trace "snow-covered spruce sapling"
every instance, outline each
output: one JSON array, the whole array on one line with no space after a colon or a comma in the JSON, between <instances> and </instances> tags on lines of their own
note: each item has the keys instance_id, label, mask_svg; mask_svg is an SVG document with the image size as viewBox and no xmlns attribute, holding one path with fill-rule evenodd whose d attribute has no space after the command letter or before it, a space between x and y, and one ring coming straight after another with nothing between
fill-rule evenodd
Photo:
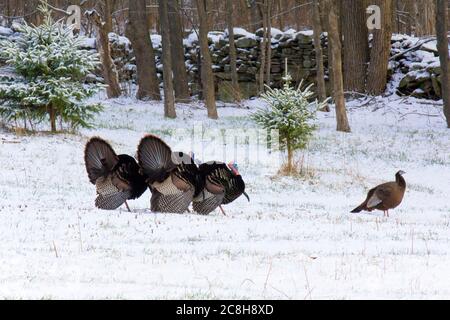
<instances>
[{"instance_id":1,"label":"snow-covered spruce sapling","mask_svg":"<svg viewBox=\"0 0 450 320\"><path fill-rule=\"evenodd\" d=\"M267 107L258 109L252 116L253 120L265 129L270 130L278 130L280 142L279 143L281 149L287 151L288 158L285 169L289 175L294 173L294 154L296 150L303 149L307 146L309 140L317 126L313 123L316 118L316 111L325 106L326 102L320 103L317 100L310 102L315 93L311 90L312 84L302 89L303 80L297 88L291 86L291 77L287 74L283 79L285 83L282 89L274 89L267 87L267 92L261 95L262 99L267 103Z\"/></svg>"},{"instance_id":2,"label":"snow-covered spruce sapling","mask_svg":"<svg viewBox=\"0 0 450 320\"><path fill-rule=\"evenodd\" d=\"M95 114L101 111L101 105L85 103L86 99L93 96L99 89L100 85L85 85L83 79L99 65L99 58L97 54L81 48L82 37L73 35L71 28L61 22L56 22L52 19L50 10L44 5L38 9L44 14L44 23L39 26L22 25L21 36L17 41L5 40L0 43L0 56L17 72L17 78L0 81L0 117L7 122L15 122L19 121L35 123L50 119L51 132L56 132L56 125L57 121L70 124L72 131L78 127L90 127L90 122Z\"/></svg>"}]
</instances>

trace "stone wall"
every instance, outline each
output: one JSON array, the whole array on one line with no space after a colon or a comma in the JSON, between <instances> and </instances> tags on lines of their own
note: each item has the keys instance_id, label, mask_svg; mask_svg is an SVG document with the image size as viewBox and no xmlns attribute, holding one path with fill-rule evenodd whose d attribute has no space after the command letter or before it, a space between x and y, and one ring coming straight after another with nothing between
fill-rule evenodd
<instances>
[{"instance_id":1,"label":"stone wall","mask_svg":"<svg viewBox=\"0 0 450 320\"><path fill-rule=\"evenodd\" d=\"M389 74L390 80L398 94L411 95L422 98L437 99L441 97L441 71L435 40L424 44L405 54L399 56L390 61ZM282 83L282 78L285 73L285 59L287 59L288 71L297 84L303 79L308 83L314 82L316 64L312 32L290 30L283 32L273 28L271 38L272 53L271 62L271 79L273 87L280 87ZM257 82L260 63L260 45L262 37L262 30L258 30L254 35L241 28L235 28L235 36L237 51L237 62L239 82L243 98L249 98L257 95L258 86ZM232 101L232 93L228 37L227 32L214 31L209 33L209 41L216 83L217 99L224 101ZM134 83L136 79L136 67L134 53L130 42L127 38L113 34L109 34L113 59L118 69L121 83ZM199 59L199 47L196 32L187 35L184 41L186 67L188 72L191 90L194 95L200 91ZM395 56L411 48L415 47L425 40L403 35L393 35L392 42L391 56ZM158 76L162 82L163 68L161 62L162 49L161 36L152 34L151 38L155 51ZM0 39L21 36L13 29L0 27ZM325 48L324 53L326 80L328 80L328 59L327 40L326 36L322 35L322 44ZM96 50L96 40L87 38L83 43L83 48L90 50ZM88 82L103 81L100 68L96 73L88 77Z\"/></svg>"},{"instance_id":2,"label":"stone wall","mask_svg":"<svg viewBox=\"0 0 450 320\"><path fill-rule=\"evenodd\" d=\"M279 87L282 83L282 78L285 72L285 59L287 59L288 71L293 78L295 83L299 83L303 78L308 82L314 81L316 64L312 35L311 31L298 32L291 30L283 32L273 28L271 43L272 48L271 67L271 76L272 86ZM262 38L261 29L254 34L236 27L235 37L237 52L237 59L238 77L243 99L256 96L258 87L257 81L260 64L260 45ZM217 98L222 101L232 101L229 49L229 40L227 32L216 32L209 32L209 41L213 64L213 69L216 81ZM135 81L136 73L135 59L129 39L110 33L110 39L112 50L112 55L118 69L121 82ZM199 56L200 50L196 33L190 33L184 41L185 57L191 90L194 95L200 91ZM158 76L162 81L163 69L161 62L162 50L161 39L160 35L152 35L152 41L155 51ZM88 39L83 46L87 49L95 50L95 39ZM99 81L101 72L94 76L89 79ZM327 46L326 37L322 37L323 46ZM327 68L327 53L324 58Z\"/></svg>"},{"instance_id":3,"label":"stone wall","mask_svg":"<svg viewBox=\"0 0 450 320\"><path fill-rule=\"evenodd\" d=\"M439 58L435 40L424 42L427 40L414 38L404 35L394 35L392 39L392 56L393 56L412 48L417 47L417 48L393 60L391 66L395 72L397 82L397 93L405 95L411 95L419 98L436 99L442 98L441 91L441 71Z\"/></svg>"}]
</instances>

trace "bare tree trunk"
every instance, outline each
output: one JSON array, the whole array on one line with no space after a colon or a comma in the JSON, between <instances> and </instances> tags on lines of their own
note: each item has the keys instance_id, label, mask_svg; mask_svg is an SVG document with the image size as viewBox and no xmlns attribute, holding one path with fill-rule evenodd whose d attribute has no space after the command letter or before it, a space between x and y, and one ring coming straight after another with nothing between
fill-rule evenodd
<instances>
[{"instance_id":1,"label":"bare tree trunk","mask_svg":"<svg viewBox=\"0 0 450 320\"><path fill-rule=\"evenodd\" d=\"M438 47L439 54L441 67L442 71L441 76L442 95L444 108L444 114L446 118L448 128L450 128L450 65L449 61L448 38L448 4L448 0L436 0L436 27Z\"/></svg>"},{"instance_id":2,"label":"bare tree trunk","mask_svg":"<svg viewBox=\"0 0 450 320\"><path fill-rule=\"evenodd\" d=\"M333 85L334 89L334 97L336 108L337 127L337 131L350 132L350 127L348 121L345 104L342 68L342 49L341 38L339 32L339 18L337 14L337 3L332 0L329 3L329 28L328 32L330 45L331 45L332 61Z\"/></svg>"},{"instance_id":3,"label":"bare tree trunk","mask_svg":"<svg viewBox=\"0 0 450 320\"><path fill-rule=\"evenodd\" d=\"M56 133L57 129L56 126L56 112L55 108L51 105L47 108L49 108L49 114L50 118L51 130L52 133Z\"/></svg>"},{"instance_id":4,"label":"bare tree trunk","mask_svg":"<svg viewBox=\"0 0 450 320\"><path fill-rule=\"evenodd\" d=\"M159 14L161 27L162 37L163 54L162 58L163 68L164 92L164 111L165 117L172 118L176 118L175 102L173 82L172 68L171 45L171 41L169 27L168 5L166 0L159 0Z\"/></svg>"},{"instance_id":5,"label":"bare tree trunk","mask_svg":"<svg viewBox=\"0 0 450 320\"><path fill-rule=\"evenodd\" d=\"M412 9L411 13L413 29L413 35L415 36L419 36L417 35L421 33L421 31L416 29L420 28L420 24L419 13L418 3L416 0L412 0Z\"/></svg>"},{"instance_id":6,"label":"bare tree trunk","mask_svg":"<svg viewBox=\"0 0 450 320\"><path fill-rule=\"evenodd\" d=\"M208 113L208 117L212 119L218 119L218 115L217 110L215 96L215 81L212 69L212 61L211 56L209 51L208 38L207 39L209 29L207 20L206 1L208 0L196 0L199 22L199 37L200 49L202 57L201 78L202 78L203 96L204 96Z\"/></svg>"},{"instance_id":7,"label":"bare tree trunk","mask_svg":"<svg viewBox=\"0 0 450 320\"><path fill-rule=\"evenodd\" d=\"M421 36L434 35L436 30L434 21L435 13L435 1L431 0L415 0L414 3L412 15L414 18L416 36Z\"/></svg>"},{"instance_id":8,"label":"bare tree trunk","mask_svg":"<svg viewBox=\"0 0 450 320\"><path fill-rule=\"evenodd\" d=\"M104 4L105 4L103 9L104 11L104 23L105 21L104 27L107 32L108 33L113 32L113 22L112 18L113 8L113 0L104 0Z\"/></svg>"},{"instance_id":9,"label":"bare tree trunk","mask_svg":"<svg viewBox=\"0 0 450 320\"><path fill-rule=\"evenodd\" d=\"M342 0L343 9L342 14L343 23L342 24L342 31L344 39L343 49L344 61L344 89L347 91L351 91L363 93L365 91L365 87L367 71L367 67L369 55L368 30L366 24L366 14L364 4L361 0Z\"/></svg>"},{"instance_id":10,"label":"bare tree trunk","mask_svg":"<svg viewBox=\"0 0 450 320\"><path fill-rule=\"evenodd\" d=\"M128 0L129 10L129 19L126 31L127 35L130 40L136 57L138 90L136 98L144 100L146 99L161 100L159 82L157 76L155 60L155 56L148 28L148 23L145 0Z\"/></svg>"},{"instance_id":11,"label":"bare tree trunk","mask_svg":"<svg viewBox=\"0 0 450 320\"><path fill-rule=\"evenodd\" d=\"M414 13L415 1L409 0L407 0L405 4L405 8L406 14L405 18L406 20L406 34L411 35L415 34L415 17Z\"/></svg>"},{"instance_id":12,"label":"bare tree trunk","mask_svg":"<svg viewBox=\"0 0 450 320\"><path fill-rule=\"evenodd\" d=\"M375 95L379 95L383 93L386 87L387 81L387 72L391 46L392 26L393 0L374 0L375 3L381 7L381 29L375 29L373 32L373 43L370 54L370 61L368 69L367 87L366 91L370 94Z\"/></svg>"},{"instance_id":13,"label":"bare tree trunk","mask_svg":"<svg viewBox=\"0 0 450 320\"><path fill-rule=\"evenodd\" d=\"M261 14L261 9L260 11L258 1L267 1L265 0L248 0L249 4L250 4L251 16L251 23L249 27L249 29L253 32L262 27L263 27L263 20L264 20Z\"/></svg>"},{"instance_id":14,"label":"bare tree trunk","mask_svg":"<svg viewBox=\"0 0 450 320\"><path fill-rule=\"evenodd\" d=\"M325 101L327 97L326 91L324 66L323 51L321 43L322 25L320 14L319 0L314 0L313 7L313 15L314 43L316 62L317 73L316 76L316 84L317 88L318 100L321 102ZM328 106L327 106L324 111L329 112L330 110Z\"/></svg>"},{"instance_id":15,"label":"bare tree trunk","mask_svg":"<svg viewBox=\"0 0 450 320\"><path fill-rule=\"evenodd\" d=\"M181 9L178 0L168 0L167 2L169 19L169 24L171 43L172 66L173 70L174 81L175 97L177 101L187 103L191 100L188 83L188 79L185 61L185 55L183 43L183 28L181 20Z\"/></svg>"},{"instance_id":16,"label":"bare tree trunk","mask_svg":"<svg viewBox=\"0 0 450 320\"><path fill-rule=\"evenodd\" d=\"M293 172L294 165L293 162L293 150L291 140L288 139L287 142L287 147L288 159L288 163L287 170L288 174L292 174Z\"/></svg>"},{"instance_id":17,"label":"bare tree trunk","mask_svg":"<svg viewBox=\"0 0 450 320\"><path fill-rule=\"evenodd\" d=\"M266 10L267 8L266 16L267 38L266 49L267 47L266 62L266 66L265 70L266 76L265 75L266 80L265 81L267 86L270 86L271 82L271 62L272 62L271 58L272 52L271 44L272 34L271 36L272 30L271 18L272 12L272 0L267 0L267 5Z\"/></svg>"},{"instance_id":18,"label":"bare tree trunk","mask_svg":"<svg viewBox=\"0 0 450 320\"><path fill-rule=\"evenodd\" d=\"M259 85L259 92L261 93L265 91L264 88L265 71L266 65L268 40L269 34L268 36L267 17L267 1L269 0L263 0L263 2L258 4L260 5L259 6L262 18L263 27L263 38L261 42L260 49L260 62L259 77L258 81Z\"/></svg>"},{"instance_id":19,"label":"bare tree trunk","mask_svg":"<svg viewBox=\"0 0 450 320\"><path fill-rule=\"evenodd\" d=\"M95 10L89 13L89 17L93 23L97 28L97 37L98 49L100 54L102 66L104 80L107 85L107 94L108 98L113 98L121 96L121 91L118 74L114 63L111 57L111 50L107 31L104 27L104 23L99 15Z\"/></svg>"},{"instance_id":20,"label":"bare tree trunk","mask_svg":"<svg viewBox=\"0 0 450 320\"><path fill-rule=\"evenodd\" d=\"M282 0L277 0L278 14L278 25L280 30L284 30L283 29L285 25L284 16L284 14L282 14L283 10Z\"/></svg>"},{"instance_id":21,"label":"bare tree trunk","mask_svg":"<svg viewBox=\"0 0 450 320\"><path fill-rule=\"evenodd\" d=\"M229 37L229 49L230 61L231 75L233 91L233 95L236 102L240 103L241 99L240 86L239 88L237 69L237 59L235 43L234 34L233 11L233 0L226 0L227 10L227 25Z\"/></svg>"},{"instance_id":22,"label":"bare tree trunk","mask_svg":"<svg viewBox=\"0 0 450 320\"><path fill-rule=\"evenodd\" d=\"M322 27L324 32L328 32L330 28L329 17L329 4L331 0L319 0L319 11L322 23ZM327 50L328 58L327 65L328 63L328 80L330 84L333 84L333 73L331 69L332 65L333 65L332 58L331 46L330 44L329 35L327 35L327 42L328 44L326 50ZM330 91L330 97L332 94L334 89L332 85L331 85L329 89Z\"/></svg>"}]
</instances>

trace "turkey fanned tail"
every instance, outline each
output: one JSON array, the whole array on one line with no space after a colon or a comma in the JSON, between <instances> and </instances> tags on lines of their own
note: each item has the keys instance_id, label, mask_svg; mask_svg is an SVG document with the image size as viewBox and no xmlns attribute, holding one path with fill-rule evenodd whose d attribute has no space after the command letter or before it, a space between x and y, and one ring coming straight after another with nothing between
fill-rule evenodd
<instances>
[{"instance_id":1,"label":"turkey fanned tail","mask_svg":"<svg viewBox=\"0 0 450 320\"><path fill-rule=\"evenodd\" d=\"M139 197L139 193L134 194L130 182L122 174L127 173L123 169L128 167L123 163L131 160L125 155L118 156L113 149L107 142L100 138L94 137L87 142L85 149L85 164L89 179L96 187L97 197L94 204L100 209L107 210L115 210L125 203L127 199ZM145 183L143 183L145 188Z\"/></svg>"},{"instance_id":2,"label":"turkey fanned tail","mask_svg":"<svg viewBox=\"0 0 450 320\"><path fill-rule=\"evenodd\" d=\"M84 154L85 164L89 179L92 184L96 184L97 179L101 177L105 177L114 167L118 163L119 159L117 155L114 151L112 147L104 140L98 137L95 137L90 139L86 145Z\"/></svg>"},{"instance_id":3,"label":"turkey fanned tail","mask_svg":"<svg viewBox=\"0 0 450 320\"><path fill-rule=\"evenodd\" d=\"M140 141L137 153L138 161L144 173L148 178L149 183L165 181L169 175L170 171L176 167L172 160L172 151L168 145L158 137L151 135L147 135Z\"/></svg>"},{"instance_id":4,"label":"turkey fanned tail","mask_svg":"<svg viewBox=\"0 0 450 320\"><path fill-rule=\"evenodd\" d=\"M196 191L202 189L198 184L198 168L189 155L182 153L173 154L169 146L158 137L152 135L148 135L141 140L138 149L138 162L142 169L144 174L148 177L147 181L152 192L151 203L151 210L155 212L176 213L183 213L187 211Z\"/></svg>"}]
</instances>

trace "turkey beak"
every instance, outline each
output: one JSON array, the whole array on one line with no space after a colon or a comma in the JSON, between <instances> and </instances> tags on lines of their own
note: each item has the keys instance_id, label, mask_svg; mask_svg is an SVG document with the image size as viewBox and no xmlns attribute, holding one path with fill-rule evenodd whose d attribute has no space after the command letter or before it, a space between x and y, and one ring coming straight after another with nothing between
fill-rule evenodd
<instances>
[{"instance_id":1,"label":"turkey beak","mask_svg":"<svg viewBox=\"0 0 450 320\"><path fill-rule=\"evenodd\" d=\"M250 199L247 193L245 192L243 192L243 195L246 197L249 202L250 202Z\"/></svg>"}]
</instances>

